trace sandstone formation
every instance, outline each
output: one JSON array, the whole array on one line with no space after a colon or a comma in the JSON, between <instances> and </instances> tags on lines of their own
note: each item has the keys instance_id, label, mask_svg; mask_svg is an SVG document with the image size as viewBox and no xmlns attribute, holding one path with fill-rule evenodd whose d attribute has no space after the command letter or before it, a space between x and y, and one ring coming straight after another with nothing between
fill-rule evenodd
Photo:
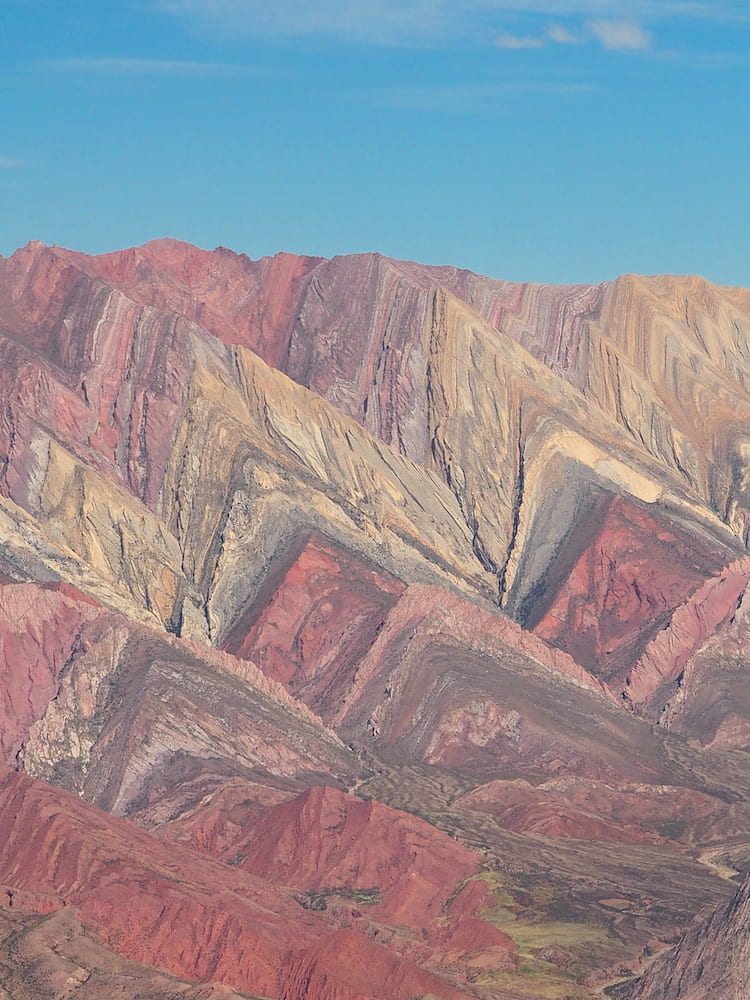
<instances>
[{"instance_id":1,"label":"sandstone formation","mask_svg":"<svg viewBox=\"0 0 750 1000\"><path fill-rule=\"evenodd\" d=\"M744 976L743 899L726 904L749 863L750 638L750 293L689 278L628 276L596 287L523 285L366 254L328 260L284 254L261 260L163 240L97 258L33 242L0 264L0 894L0 997L267 997L277 1000L516 1000L585 999L641 970L644 959L716 909L676 951L657 958L632 997L737 995ZM737 936L727 970L718 966L730 927Z\"/></svg>"}]
</instances>

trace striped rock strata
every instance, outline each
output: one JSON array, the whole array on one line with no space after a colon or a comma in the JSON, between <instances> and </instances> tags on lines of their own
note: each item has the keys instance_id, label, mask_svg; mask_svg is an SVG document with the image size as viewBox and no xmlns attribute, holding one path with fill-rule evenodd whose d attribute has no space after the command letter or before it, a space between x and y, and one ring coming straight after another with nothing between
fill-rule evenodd
<instances>
[{"instance_id":1,"label":"striped rock strata","mask_svg":"<svg viewBox=\"0 0 750 1000\"><path fill-rule=\"evenodd\" d=\"M654 942L725 900L749 862L747 546L750 517L750 294L691 279L626 277L596 287L519 285L367 254L325 260L284 255L262 260L161 241L97 258L32 243L0 263L0 741L3 763L78 794L79 799L7 771L3 874L19 940L37 948L52 997L68 957L49 958L48 933L126 961L150 962L177 975L282 1000L374 1000L434 994L448 1000L591 995ZM79 962L70 994L85 997L88 964ZM3 968L7 993L18 979L11 963ZM140 830L93 807L140 823Z\"/></svg>"}]
</instances>

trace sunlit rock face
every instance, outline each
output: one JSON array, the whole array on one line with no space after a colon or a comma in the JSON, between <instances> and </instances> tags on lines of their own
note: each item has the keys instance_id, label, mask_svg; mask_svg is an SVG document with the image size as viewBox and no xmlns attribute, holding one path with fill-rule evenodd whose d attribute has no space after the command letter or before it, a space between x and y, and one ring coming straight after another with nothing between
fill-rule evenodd
<instances>
[{"instance_id":1,"label":"sunlit rock face","mask_svg":"<svg viewBox=\"0 0 750 1000\"><path fill-rule=\"evenodd\" d=\"M626 975L727 899L750 864L750 718L748 636L750 597L750 293L689 278L627 276L599 286L535 286L365 254L327 260L283 254L261 260L163 240L97 258L32 242L0 265L0 793L4 798L0 855L0 940L16 942L0 967L0 996L90 997L96 987L130 1000L148 990L198 1000L249 995L295 1000L586 998Z\"/></svg>"}]
</instances>

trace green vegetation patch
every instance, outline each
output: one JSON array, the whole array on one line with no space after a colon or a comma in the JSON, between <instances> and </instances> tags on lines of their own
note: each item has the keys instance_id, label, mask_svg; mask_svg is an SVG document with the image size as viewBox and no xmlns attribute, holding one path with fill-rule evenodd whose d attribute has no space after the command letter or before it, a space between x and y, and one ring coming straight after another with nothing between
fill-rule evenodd
<instances>
[{"instance_id":1,"label":"green vegetation patch","mask_svg":"<svg viewBox=\"0 0 750 1000\"><path fill-rule=\"evenodd\" d=\"M518 972L500 972L483 974L474 981L474 985L500 991L506 991L519 998L529 998L529 1000L590 1000L591 991L579 986L572 980L559 973L551 972L545 962L536 964L526 960L521 963Z\"/></svg>"},{"instance_id":2,"label":"green vegetation patch","mask_svg":"<svg viewBox=\"0 0 750 1000\"><path fill-rule=\"evenodd\" d=\"M346 900L364 906L376 905L382 902L382 897L376 888L357 889L349 887L335 887L316 890L309 890L305 892L295 894L295 899L306 909L320 911L328 909L328 900L334 898Z\"/></svg>"}]
</instances>

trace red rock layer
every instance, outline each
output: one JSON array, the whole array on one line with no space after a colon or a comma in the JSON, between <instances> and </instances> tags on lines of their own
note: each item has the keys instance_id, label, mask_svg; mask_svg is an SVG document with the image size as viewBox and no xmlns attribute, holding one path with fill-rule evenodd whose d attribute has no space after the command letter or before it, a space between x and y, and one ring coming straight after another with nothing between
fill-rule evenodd
<instances>
[{"instance_id":1,"label":"red rock layer","mask_svg":"<svg viewBox=\"0 0 750 1000\"><path fill-rule=\"evenodd\" d=\"M160 834L179 839L241 868L295 890L304 904L323 911L324 919L335 928L353 925L372 938L387 942L390 952L417 962L424 969L450 969L458 979L469 980L476 964L495 969L516 969L518 945L506 934L480 918L488 903L487 886L470 878L479 871L479 856L423 820L372 800L364 801L330 788L315 787L292 800L270 807L260 805L251 788L239 789L220 796L220 802L200 806L190 817L163 825Z\"/></svg>"},{"instance_id":2,"label":"red rock layer","mask_svg":"<svg viewBox=\"0 0 750 1000\"><path fill-rule=\"evenodd\" d=\"M283 254L255 261L223 248L208 252L176 240L165 239L152 242L140 247L94 257L56 250L87 274L97 276L141 304L176 313L196 323L226 344L239 344L252 350L274 367L284 368L289 349L289 341L300 300L315 269L322 259Z\"/></svg>"},{"instance_id":3,"label":"red rock layer","mask_svg":"<svg viewBox=\"0 0 750 1000\"><path fill-rule=\"evenodd\" d=\"M423 820L374 801L364 801L329 787L316 787L287 803L269 809L231 849L242 859L239 864L245 870L298 889L375 890L382 901L367 909L369 914L384 922L407 925L420 931L441 914L442 908L460 882L479 870L477 855Z\"/></svg>"},{"instance_id":4,"label":"red rock layer","mask_svg":"<svg viewBox=\"0 0 750 1000\"><path fill-rule=\"evenodd\" d=\"M507 829L553 837L617 843L662 843L669 839L679 839L697 825L716 824L726 810L724 802L695 791L676 787L648 785L610 786L602 782L566 778L546 782L536 786L522 779L513 781L497 780L478 787L460 799L461 806L491 814Z\"/></svg>"},{"instance_id":5,"label":"red rock layer","mask_svg":"<svg viewBox=\"0 0 750 1000\"><path fill-rule=\"evenodd\" d=\"M88 800L121 814L168 795L174 809L182 798L181 786L186 782L185 796L194 794L189 782L227 778L229 773L261 773L272 787L287 781L290 796L324 774L332 781L351 780L360 768L349 751L318 717L252 663L165 633L100 608L66 584L1 584L0 589L0 750L6 764L21 763L27 772L78 791Z\"/></svg>"},{"instance_id":6,"label":"red rock layer","mask_svg":"<svg viewBox=\"0 0 750 1000\"><path fill-rule=\"evenodd\" d=\"M216 979L245 990L278 996L281 970L294 949L310 944L322 933L314 918L261 882L181 850L122 821L91 808L73 796L16 773L1 770L0 775L0 883L54 895L61 905L73 904L107 944L124 955L192 979Z\"/></svg>"},{"instance_id":7,"label":"red rock layer","mask_svg":"<svg viewBox=\"0 0 750 1000\"><path fill-rule=\"evenodd\" d=\"M412 584L389 614L376 640L360 664L351 690L333 723L340 733L378 748L393 760L419 760L476 776L499 775L512 776L571 775L622 782L662 782L664 774L663 754L653 734L638 720L625 716L617 699L564 652L551 650L542 640L497 613L492 614L438 588Z\"/></svg>"},{"instance_id":8,"label":"red rock layer","mask_svg":"<svg viewBox=\"0 0 750 1000\"><path fill-rule=\"evenodd\" d=\"M290 963L281 1000L307 1000L314 997L318 1000L412 1000L416 997L436 997L442 1000L466 1000L466 995L419 968L414 963L396 959L389 950L351 930L344 929L332 935L322 944L297 957Z\"/></svg>"},{"instance_id":9,"label":"red rock layer","mask_svg":"<svg viewBox=\"0 0 750 1000\"><path fill-rule=\"evenodd\" d=\"M318 538L307 541L273 593L257 601L245 619L239 621L221 647L233 655L254 661L268 676L286 685L289 691L317 711L330 713L350 684L355 666L373 642L386 614L405 587L401 582L368 565L330 542Z\"/></svg>"},{"instance_id":10,"label":"red rock layer","mask_svg":"<svg viewBox=\"0 0 750 1000\"><path fill-rule=\"evenodd\" d=\"M580 526L569 544L570 570L553 592L548 595L549 606L539 621L532 624L535 634L568 652L577 661L611 684L621 681L633 660L665 619L710 575L722 569L726 556L726 548L699 542L693 535L687 536L643 507L617 495L604 501L598 517ZM555 569L557 575L566 557L562 556Z\"/></svg>"},{"instance_id":11,"label":"red rock layer","mask_svg":"<svg viewBox=\"0 0 750 1000\"><path fill-rule=\"evenodd\" d=\"M663 686L675 681L679 677L685 666L735 609L750 580L750 559L746 558L732 564L710 579L673 613L668 626L653 639L626 677L622 695L630 704L642 707L651 700Z\"/></svg>"},{"instance_id":12,"label":"red rock layer","mask_svg":"<svg viewBox=\"0 0 750 1000\"><path fill-rule=\"evenodd\" d=\"M24 507L33 510L38 499L34 494L34 440L40 427L98 469L119 479L155 509L175 426L193 359L186 348L187 324L134 302L82 268L85 257L31 244L6 261L0 261L0 319L12 335L0 338L0 392L8 410L0 426L0 449L7 458L2 481L3 492Z\"/></svg>"},{"instance_id":13,"label":"red rock layer","mask_svg":"<svg viewBox=\"0 0 750 1000\"><path fill-rule=\"evenodd\" d=\"M187 317L227 344L241 344L365 424L373 432L419 461L427 449L424 425L417 412L424 399L424 363L422 337L431 288L444 287L481 306L497 288L504 303L509 290L523 287L479 277L452 267L428 267L414 263L393 261L376 254L351 255L328 260L284 254L255 261L222 248L209 252L172 240L158 240L141 247L94 257L54 248L46 252L80 271L124 292L132 301ZM45 248L33 243L12 257L16 271L24 271Z\"/></svg>"},{"instance_id":14,"label":"red rock layer","mask_svg":"<svg viewBox=\"0 0 750 1000\"><path fill-rule=\"evenodd\" d=\"M5 768L0 769L0 883L27 893L26 902L39 897L56 900L59 907L73 904L104 943L123 955L189 979L217 980L244 991L291 1000L384 1000L430 992L444 1000L465 1000L459 991L352 930L330 936L323 923L269 883L230 866L220 865L86 805L75 797Z\"/></svg>"}]
</instances>

